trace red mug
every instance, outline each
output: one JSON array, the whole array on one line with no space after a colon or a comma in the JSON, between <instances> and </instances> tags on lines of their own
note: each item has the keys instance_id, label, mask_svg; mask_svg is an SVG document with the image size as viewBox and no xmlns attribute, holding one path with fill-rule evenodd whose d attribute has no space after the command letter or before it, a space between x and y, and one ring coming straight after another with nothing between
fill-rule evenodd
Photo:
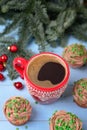
<instances>
[{"instance_id":1,"label":"red mug","mask_svg":"<svg viewBox=\"0 0 87 130\"><path fill-rule=\"evenodd\" d=\"M44 53L37 54L33 56L28 60L25 59L21 57L16 57L13 61L13 66L20 75L25 80L27 88L30 94L34 99L42 104L47 104L51 103L55 101L62 95L66 88L69 80L70 72L69 67L66 61L60 56L56 54L48 52L42 52ZM41 59L43 58L48 61L50 59L51 62L51 59L55 58L57 61L58 62L65 68L65 75L63 80L58 84L52 87L47 87L49 88L43 87L40 86L42 85L38 85L34 83L31 79L28 74L28 70L32 64L33 63L34 63L36 67L38 63L39 66L40 64L41 66L41 64L40 60L37 59ZM36 73L33 74L36 75ZM51 74L51 71L50 72Z\"/></svg>"}]
</instances>

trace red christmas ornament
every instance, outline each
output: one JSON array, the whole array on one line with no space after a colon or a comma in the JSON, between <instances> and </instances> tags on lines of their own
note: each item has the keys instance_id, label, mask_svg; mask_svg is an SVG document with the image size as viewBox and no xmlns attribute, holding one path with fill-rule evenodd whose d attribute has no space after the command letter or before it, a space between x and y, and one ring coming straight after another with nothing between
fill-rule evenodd
<instances>
[{"instance_id":1,"label":"red christmas ornament","mask_svg":"<svg viewBox=\"0 0 87 130\"><path fill-rule=\"evenodd\" d=\"M0 64L0 71L3 71L5 68L3 64Z\"/></svg>"},{"instance_id":2,"label":"red christmas ornament","mask_svg":"<svg viewBox=\"0 0 87 130\"><path fill-rule=\"evenodd\" d=\"M17 45L12 45L8 47L8 51L9 50L12 52L17 52L18 50L18 49Z\"/></svg>"},{"instance_id":3,"label":"red christmas ornament","mask_svg":"<svg viewBox=\"0 0 87 130\"><path fill-rule=\"evenodd\" d=\"M23 89L23 84L20 82L15 82L14 84L15 88L19 89L19 90Z\"/></svg>"},{"instance_id":4,"label":"red christmas ornament","mask_svg":"<svg viewBox=\"0 0 87 130\"><path fill-rule=\"evenodd\" d=\"M1 60L0 63L1 64L3 65L3 62Z\"/></svg>"},{"instance_id":5,"label":"red christmas ornament","mask_svg":"<svg viewBox=\"0 0 87 130\"><path fill-rule=\"evenodd\" d=\"M9 57L5 54L4 54L0 57L0 61L3 62L7 62L8 58Z\"/></svg>"},{"instance_id":6,"label":"red christmas ornament","mask_svg":"<svg viewBox=\"0 0 87 130\"><path fill-rule=\"evenodd\" d=\"M1 55L0 58L0 64L3 64Z\"/></svg>"},{"instance_id":7,"label":"red christmas ornament","mask_svg":"<svg viewBox=\"0 0 87 130\"><path fill-rule=\"evenodd\" d=\"M6 78L3 76L4 75L0 73L0 81L2 81Z\"/></svg>"}]
</instances>

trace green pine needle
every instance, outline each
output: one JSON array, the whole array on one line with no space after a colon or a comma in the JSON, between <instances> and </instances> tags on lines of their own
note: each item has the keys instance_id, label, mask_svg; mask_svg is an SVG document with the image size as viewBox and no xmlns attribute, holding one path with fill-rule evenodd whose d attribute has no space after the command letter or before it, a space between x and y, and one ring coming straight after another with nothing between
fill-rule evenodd
<instances>
[{"instance_id":1,"label":"green pine needle","mask_svg":"<svg viewBox=\"0 0 87 130\"><path fill-rule=\"evenodd\" d=\"M0 55L4 54L4 53L8 55L9 59L7 63L8 76L12 79L14 79L18 76L17 72L13 70L12 63L13 59L18 56L20 56L24 57L28 59L33 55L34 55L33 50L26 50L27 45L29 45L32 38L34 38L39 48L38 48L40 52L48 51L47 50L47 46L50 45L53 47L55 47L59 45L64 46L66 45L67 41L69 35L72 35L81 40L83 40L87 41L87 6L82 3L81 0L32 0L24 0L26 1L18 0L9 0L11 1L5 0L0 0L0 25L5 25L5 29L1 32L0 33ZM18 48L18 52L14 53L14 54L7 50L8 46L13 44L17 44ZM16 34L18 37L17 41L13 35L13 37L9 36L10 33L16 30L18 30Z\"/></svg>"}]
</instances>

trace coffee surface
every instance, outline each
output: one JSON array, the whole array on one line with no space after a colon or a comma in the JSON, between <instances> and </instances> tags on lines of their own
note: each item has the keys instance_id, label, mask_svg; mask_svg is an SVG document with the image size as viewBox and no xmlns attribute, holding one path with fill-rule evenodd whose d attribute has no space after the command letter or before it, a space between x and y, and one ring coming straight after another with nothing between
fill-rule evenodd
<instances>
[{"instance_id":1,"label":"coffee surface","mask_svg":"<svg viewBox=\"0 0 87 130\"><path fill-rule=\"evenodd\" d=\"M51 88L55 86L61 82L65 76L66 75L66 71L64 63L60 58L59 60L56 56L50 55L44 55L46 54L42 55L38 57L37 57L34 59L32 61L28 66L26 72L27 70L27 74L30 80L35 84L41 86L39 87L47 88ZM45 75L47 77L42 77ZM42 74L42 71L43 71L44 74ZM51 63L50 65L48 64ZM43 70L46 69L45 71ZM39 74L40 72L41 74ZM41 69L42 68L44 69Z\"/></svg>"},{"instance_id":2,"label":"coffee surface","mask_svg":"<svg viewBox=\"0 0 87 130\"><path fill-rule=\"evenodd\" d=\"M65 70L63 66L59 63L52 62L48 62L44 64L41 68L38 74L38 80L43 81L48 80L54 85L60 83L64 78L65 74Z\"/></svg>"}]
</instances>

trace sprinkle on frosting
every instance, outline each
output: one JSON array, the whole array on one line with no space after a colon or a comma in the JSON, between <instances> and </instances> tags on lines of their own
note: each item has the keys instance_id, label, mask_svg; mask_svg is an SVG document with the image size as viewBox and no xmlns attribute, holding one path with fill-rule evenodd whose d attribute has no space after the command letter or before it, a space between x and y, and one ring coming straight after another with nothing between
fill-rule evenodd
<instances>
[{"instance_id":1,"label":"sprinkle on frosting","mask_svg":"<svg viewBox=\"0 0 87 130\"><path fill-rule=\"evenodd\" d=\"M78 47L78 44L74 44L72 47L72 52L77 55L79 56L83 56L85 53L84 49L85 49L83 45L80 44Z\"/></svg>"},{"instance_id":2,"label":"sprinkle on frosting","mask_svg":"<svg viewBox=\"0 0 87 130\"><path fill-rule=\"evenodd\" d=\"M25 129L28 129L28 126L26 124Z\"/></svg>"},{"instance_id":3,"label":"sprinkle on frosting","mask_svg":"<svg viewBox=\"0 0 87 130\"><path fill-rule=\"evenodd\" d=\"M19 128L16 128L16 130L19 130Z\"/></svg>"},{"instance_id":4,"label":"sprinkle on frosting","mask_svg":"<svg viewBox=\"0 0 87 130\"><path fill-rule=\"evenodd\" d=\"M78 117L76 115L69 112L62 111L58 111L54 114L53 114L52 118L50 120L50 130L82 130L82 123Z\"/></svg>"},{"instance_id":5,"label":"sprinkle on frosting","mask_svg":"<svg viewBox=\"0 0 87 130\"><path fill-rule=\"evenodd\" d=\"M13 97L9 99L5 104L4 108L4 112L8 120L12 123L16 125L20 125L23 124L29 120L31 114L31 110L32 110L31 106L28 100L21 97Z\"/></svg>"},{"instance_id":6,"label":"sprinkle on frosting","mask_svg":"<svg viewBox=\"0 0 87 130\"><path fill-rule=\"evenodd\" d=\"M65 48L63 54L63 58L68 62L70 66L75 67L80 67L87 63L87 51L85 47L86 46L84 46L80 44L74 44L70 45L66 47Z\"/></svg>"},{"instance_id":7,"label":"sprinkle on frosting","mask_svg":"<svg viewBox=\"0 0 87 130\"><path fill-rule=\"evenodd\" d=\"M74 90L73 96L76 103L82 107L87 107L87 78L82 78L84 79L81 79L75 82L74 85L73 92Z\"/></svg>"},{"instance_id":8,"label":"sprinkle on frosting","mask_svg":"<svg viewBox=\"0 0 87 130\"><path fill-rule=\"evenodd\" d=\"M35 100L35 104L38 104L37 100L36 102Z\"/></svg>"}]
</instances>

